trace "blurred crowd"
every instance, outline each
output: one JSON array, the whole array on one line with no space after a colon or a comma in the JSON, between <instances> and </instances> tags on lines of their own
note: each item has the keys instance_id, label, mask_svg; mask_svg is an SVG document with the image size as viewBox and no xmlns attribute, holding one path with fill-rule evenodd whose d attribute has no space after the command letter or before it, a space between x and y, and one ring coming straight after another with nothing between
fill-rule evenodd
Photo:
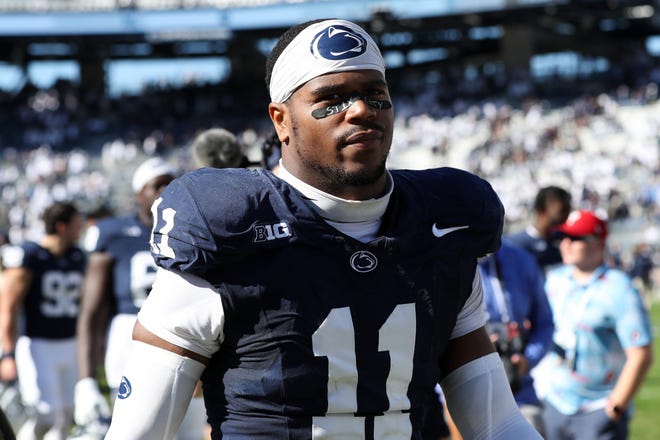
<instances>
[{"instance_id":1,"label":"blurred crowd","mask_svg":"<svg viewBox=\"0 0 660 440\"><path fill-rule=\"evenodd\" d=\"M569 189L577 208L596 210L608 216L613 226L612 259L632 268L634 248L648 245L655 266L658 262L660 203L660 101L658 97L660 69L650 64L636 63L626 70L613 70L605 76L595 77L586 85L585 80L535 82L522 72L490 72L451 70L445 74L411 76L391 83L397 121L389 166L393 168L425 168L445 165L468 169L491 181L507 209L507 230L520 229L530 215L530 202L540 186L558 185ZM154 155L163 155L182 172L192 169L187 145L199 131L217 125L237 134L251 162L261 162L262 146L273 132L265 110L268 99L264 87L238 83L208 84L192 83L182 88L150 86L141 95L116 97L85 95L75 83L61 80L45 91L27 84L19 93L0 92L0 229L5 240L16 243L39 234L38 214L50 201L72 199L91 217L109 212L120 214L131 209L132 200L126 184L139 160Z\"/></svg>"}]
</instances>

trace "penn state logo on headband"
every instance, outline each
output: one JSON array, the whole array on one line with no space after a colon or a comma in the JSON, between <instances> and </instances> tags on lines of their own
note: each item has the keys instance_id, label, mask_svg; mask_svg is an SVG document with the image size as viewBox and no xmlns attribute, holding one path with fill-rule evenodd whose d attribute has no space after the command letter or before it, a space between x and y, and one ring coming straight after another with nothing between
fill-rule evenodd
<instances>
[{"instance_id":1,"label":"penn state logo on headband","mask_svg":"<svg viewBox=\"0 0 660 440\"><path fill-rule=\"evenodd\" d=\"M313 23L299 33L284 49L274 64L269 85L270 94L272 102L285 102L295 90L308 81L324 74L357 70L375 70L385 74L385 64L377 44L369 34L357 24L344 20L331 19Z\"/></svg>"},{"instance_id":2,"label":"penn state logo on headband","mask_svg":"<svg viewBox=\"0 0 660 440\"><path fill-rule=\"evenodd\" d=\"M315 57L330 60L342 60L356 57L366 52L367 48L367 42L362 36L348 27L339 25L333 25L319 32L313 39L310 46L310 50Z\"/></svg>"}]
</instances>

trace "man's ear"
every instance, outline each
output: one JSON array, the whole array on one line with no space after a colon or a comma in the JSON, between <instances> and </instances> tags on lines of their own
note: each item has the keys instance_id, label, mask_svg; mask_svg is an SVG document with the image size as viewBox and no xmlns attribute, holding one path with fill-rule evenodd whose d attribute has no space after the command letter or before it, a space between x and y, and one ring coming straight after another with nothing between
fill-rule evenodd
<instances>
[{"instance_id":1,"label":"man's ear","mask_svg":"<svg viewBox=\"0 0 660 440\"><path fill-rule=\"evenodd\" d=\"M281 103L273 103L271 102L268 107L269 114L279 139L282 144L287 144L289 140L289 116L288 112L289 110L285 104Z\"/></svg>"}]
</instances>

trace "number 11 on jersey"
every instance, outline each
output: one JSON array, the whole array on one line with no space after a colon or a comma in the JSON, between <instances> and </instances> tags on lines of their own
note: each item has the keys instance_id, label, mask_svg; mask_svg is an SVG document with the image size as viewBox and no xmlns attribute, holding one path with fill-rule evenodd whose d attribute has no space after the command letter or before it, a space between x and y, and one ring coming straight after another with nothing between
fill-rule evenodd
<instances>
[{"instance_id":1,"label":"number 11 on jersey","mask_svg":"<svg viewBox=\"0 0 660 440\"><path fill-rule=\"evenodd\" d=\"M314 417L313 438L364 438L365 428L365 418L352 416L357 412L357 384L359 373L357 368L355 344L355 331L351 313L348 307L332 310L314 334L312 340L315 355L327 357L328 365L328 408L326 417ZM389 403L389 410L384 416L374 417L374 438L381 438L395 433L410 438L411 428L408 414L399 411L410 409L410 402L407 396L407 391L412 378L416 331L415 304L398 304L379 330L378 339L379 343L378 351L388 351L390 358L390 369L386 383L386 393Z\"/></svg>"}]
</instances>

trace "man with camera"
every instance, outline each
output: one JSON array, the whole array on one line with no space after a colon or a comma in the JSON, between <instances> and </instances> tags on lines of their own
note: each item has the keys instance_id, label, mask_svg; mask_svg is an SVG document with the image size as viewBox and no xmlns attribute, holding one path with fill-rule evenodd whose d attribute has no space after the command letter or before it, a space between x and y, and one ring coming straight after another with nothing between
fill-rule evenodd
<instances>
[{"instance_id":1,"label":"man with camera","mask_svg":"<svg viewBox=\"0 0 660 440\"><path fill-rule=\"evenodd\" d=\"M541 404L536 394L530 370L544 357L550 347L554 328L551 310L543 285L543 275L533 256L523 249L504 242L498 251L479 260L479 268L482 279L488 331L504 365L516 401L526 419L543 435L543 429Z\"/></svg>"}]
</instances>

